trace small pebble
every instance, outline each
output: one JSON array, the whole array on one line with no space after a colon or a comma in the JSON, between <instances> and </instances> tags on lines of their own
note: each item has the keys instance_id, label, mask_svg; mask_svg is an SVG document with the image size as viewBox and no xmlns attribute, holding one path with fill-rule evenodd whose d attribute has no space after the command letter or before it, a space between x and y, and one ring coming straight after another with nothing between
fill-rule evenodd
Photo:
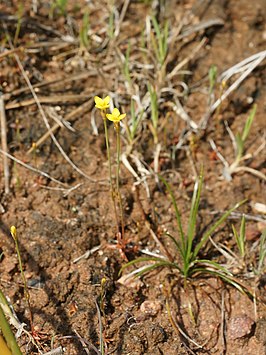
<instances>
[{"instance_id":1,"label":"small pebble","mask_svg":"<svg viewBox=\"0 0 266 355\"><path fill-rule=\"evenodd\" d=\"M155 316L162 308L162 306L160 302L158 301L151 301L147 300L142 303L140 307L140 311L150 316Z\"/></svg>"},{"instance_id":2,"label":"small pebble","mask_svg":"<svg viewBox=\"0 0 266 355\"><path fill-rule=\"evenodd\" d=\"M248 225L246 228L246 240L251 241L256 240L260 235L261 234L256 225Z\"/></svg>"},{"instance_id":3,"label":"small pebble","mask_svg":"<svg viewBox=\"0 0 266 355\"><path fill-rule=\"evenodd\" d=\"M139 278L131 277L127 276L129 275L124 275L118 279L118 283L130 288L134 289L138 291L142 286L143 288L143 283Z\"/></svg>"},{"instance_id":4,"label":"small pebble","mask_svg":"<svg viewBox=\"0 0 266 355\"><path fill-rule=\"evenodd\" d=\"M235 340L246 336L250 334L253 326L255 322L249 317L245 315L239 315L241 316L236 316L230 319L228 326L228 337L233 340Z\"/></svg>"}]
</instances>

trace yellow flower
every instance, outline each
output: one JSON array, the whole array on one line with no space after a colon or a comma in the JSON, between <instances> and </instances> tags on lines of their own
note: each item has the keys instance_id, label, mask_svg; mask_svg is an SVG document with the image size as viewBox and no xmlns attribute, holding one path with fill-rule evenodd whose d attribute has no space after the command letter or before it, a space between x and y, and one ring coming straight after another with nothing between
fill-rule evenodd
<instances>
[{"instance_id":1,"label":"yellow flower","mask_svg":"<svg viewBox=\"0 0 266 355\"><path fill-rule=\"evenodd\" d=\"M111 114L106 114L106 116L109 120L114 122L115 123L116 123L122 120L126 115L127 114L120 114L120 111L116 108L115 107Z\"/></svg>"},{"instance_id":2,"label":"yellow flower","mask_svg":"<svg viewBox=\"0 0 266 355\"><path fill-rule=\"evenodd\" d=\"M95 103L95 107L101 110L105 110L105 109L109 108L110 97L108 96L107 96L103 99L99 98L101 97L95 96L94 99Z\"/></svg>"},{"instance_id":3,"label":"yellow flower","mask_svg":"<svg viewBox=\"0 0 266 355\"><path fill-rule=\"evenodd\" d=\"M10 231L11 234L14 240L16 240L17 236L17 231L15 226L11 226Z\"/></svg>"}]
</instances>

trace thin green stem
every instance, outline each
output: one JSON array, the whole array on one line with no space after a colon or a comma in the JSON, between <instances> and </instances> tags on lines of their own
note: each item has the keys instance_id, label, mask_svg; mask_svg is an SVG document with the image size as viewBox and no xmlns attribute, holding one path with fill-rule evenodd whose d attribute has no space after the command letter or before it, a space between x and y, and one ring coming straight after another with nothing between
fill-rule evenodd
<instances>
[{"instance_id":1,"label":"thin green stem","mask_svg":"<svg viewBox=\"0 0 266 355\"><path fill-rule=\"evenodd\" d=\"M122 238L123 241L124 239L125 232L124 227L124 218L122 202L121 194L120 189L120 181L119 177L120 173L120 152L121 148L120 129L120 123L118 122L115 126L117 142L117 160L116 179L116 185L118 197L119 206L120 210L121 227L122 233L121 232Z\"/></svg>"},{"instance_id":2,"label":"thin green stem","mask_svg":"<svg viewBox=\"0 0 266 355\"><path fill-rule=\"evenodd\" d=\"M115 197L115 192L112 179L112 167L110 155L110 150L108 134L107 121L105 114L105 110L103 111L101 111L101 113L103 120L104 124L105 136L106 145L107 155L109 170L109 178L111 197L113 202L113 206L114 210L118 234L119 232L119 222L118 217L116 204Z\"/></svg>"}]
</instances>

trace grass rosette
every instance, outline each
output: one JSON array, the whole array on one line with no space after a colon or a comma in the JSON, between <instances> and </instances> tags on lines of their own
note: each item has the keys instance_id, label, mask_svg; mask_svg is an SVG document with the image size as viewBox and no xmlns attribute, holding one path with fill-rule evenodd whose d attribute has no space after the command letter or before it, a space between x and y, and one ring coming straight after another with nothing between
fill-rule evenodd
<instances>
[{"instance_id":1,"label":"grass rosette","mask_svg":"<svg viewBox=\"0 0 266 355\"><path fill-rule=\"evenodd\" d=\"M163 256L153 257L140 257L125 264L122 268L120 272L132 265L134 265L145 262L151 262L153 263L142 267L138 270L133 271L135 275L140 276L148 272L161 267L168 267L172 269L177 269L185 281L185 285L189 278L199 274L210 274L216 276L229 283L241 291L243 291L242 286L237 282L229 271L218 263L212 260L204 259L199 257L199 253L203 248L212 234L227 218L231 213L247 201L245 200L238 203L226 212L202 235L200 240L195 243L197 218L203 182L203 176L201 173L194 186L187 231L185 233L180 213L171 187L163 177L159 177L165 186L171 198L173 204L179 235L179 239L167 232L166 234L174 243L176 250L175 257L171 260L167 257ZM176 261L176 260L181 258L181 263Z\"/></svg>"}]
</instances>

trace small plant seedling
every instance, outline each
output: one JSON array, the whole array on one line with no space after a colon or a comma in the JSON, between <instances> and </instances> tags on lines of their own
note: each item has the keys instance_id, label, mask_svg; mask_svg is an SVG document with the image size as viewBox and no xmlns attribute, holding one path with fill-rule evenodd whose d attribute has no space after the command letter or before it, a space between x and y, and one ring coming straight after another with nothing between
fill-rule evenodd
<instances>
[{"instance_id":1,"label":"small plant seedling","mask_svg":"<svg viewBox=\"0 0 266 355\"><path fill-rule=\"evenodd\" d=\"M210 107L214 100L214 91L217 81L217 67L215 65L211 65L211 66L208 73L209 79L209 98L208 103Z\"/></svg>"},{"instance_id":2,"label":"small plant seedling","mask_svg":"<svg viewBox=\"0 0 266 355\"><path fill-rule=\"evenodd\" d=\"M238 250L238 254L233 252L232 250L224 245L218 245L211 240L212 242L222 255L229 260L231 260L233 266L240 266L240 270L244 271L249 274L249 278L253 273L253 276L260 276L263 272L265 265L264 263L266 255L266 228L262 233L259 242L259 248L257 243L254 244L251 250L259 249L258 252L258 256L257 260L251 256L251 251L247 250L246 235L246 219L244 214L241 219L241 223L239 233L236 229L234 225L232 225L233 234L235 238ZM251 269L254 272L250 272ZM237 268L233 270L238 270Z\"/></svg>"},{"instance_id":3,"label":"small plant seedling","mask_svg":"<svg viewBox=\"0 0 266 355\"><path fill-rule=\"evenodd\" d=\"M20 0L18 7L17 16L18 18L16 28L14 39L13 41L14 45L15 46L16 46L19 36L21 28L23 14L24 10L23 4Z\"/></svg>"},{"instance_id":4,"label":"small plant seedling","mask_svg":"<svg viewBox=\"0 0 266 355\"><path fill-rule=\"evenodd\" d=\"M169 185L162 176L160 179L164 184L171 198L175 212L179 235L178 239L167 232L166 234L173 242L176 248L176 254L172 261L167 257L141 257L129 262L121 268L121 272L128 266L144 262L151 261L153 264L142 267L138 273L135 273L139 276L152 270L162 267L167 267L178 270L184 280L186 285L187 280L197 274L202 274L206 273L214 275L228 282L239 290L243 291L242 287L233 279L233 275L225 268L214 261L200 258L199 254L212 234L227 218L231 213L246 201L243 201L237 204L226 212L204 233L199 241L195 243L196 229L196 225L203 180L202 174L197 180L194 186L194 190L192 199L189 219L188 224L187 232L185 233L180 214L173 192ZM176 262L178 254L182 261L181 263Z\"/></svg>"},{"instance_id":5,"label":"small plant seedling","mask_svg":"<svg viewBox=\"0 0 266 355\"><path fill-rule=\"evenodd\" d=\"M224 80L220 83L219 87L219 91L218 98L219 96L220 103L215 112L216 124L217 125L220 114L222 107L223 102L222 99L222 95L223 95L226 88L227 84L225 80Z\"/></svg>"},{"instance_id":6,"label":"small plant seedling","mask_svg":"<svg viewBox=\"0 0 266 355\"><path fill-rule=\"evenodd\" d=\"M129 62L131 46L130 42L129 41L128 46L126 52L126 54L124 58L123 69L123 73L127 82L130 88L131 86L131 82L130 71Z\"/></svg>"},{"instance_id":7,"label":"small plant seedling","mask_svg":"<svg viewBox=\"0 0 266 355\"><path fill-rule=\"evenodd\" d=\"M68 0L54 0L52 3L49 16L51 18L53 18L54 12L56 10L58 11L60 15L65 16L67 12L67 6Z\"/></svg>"},{"instance_id":8,"label":"small plant seedling","mask_svg":"<svg viewBox=\"0 0 266 355\"><path fill-rule=\"evenodd\" d=\"M245 151L245 143L248 136L249 135L251 126L253 122L256 112L257 107L258 106L254 105L245 123L242 133L237 133L234 138L235 143L236 147L235 152L235 158L232 164L229 165L229 164L224 167L223 171L223 175L226 180L231 181L232 179L232 175L237 172L242 170L243 171L247 171L262 178L266 180L266 177L261 173L260 173L254 169L248 168L241 166L239 166L242 161L246 159L244 155Z\"/></svg>"},{"instance_id":9,"label":"small plant seedling","mask_svg":"<svg viewBox=\"0 0 266 355\"><path fill-rule=\"evenodd\" d=\"M245 217L243 214L241 221L240 232L238 233L234 225L232 225L232 228L233 232L237 245L241 259L242 259L243 262L246 254L245 241L246 243L245 226L246 222L245 221Z\"/></svg>"},{"instance_id":10,"label":"small plant seedling","mask_svg":"<svg viewBox=\"0 0 266 355\"><path fill-rule=\"evenodd\" d=\"M109 37L110 40L114 39L115 33L115 11L114 0L110 0L109 7L110 11L108 25L107 33Z\"/></svg>"},{"instance_id":11,"label":"small plant seedling","mask_svg":"<svg viewBox=\"0 0 266 355\"><path fill-rule=\"evenodd\" d=\"M244 144L249 134L250 130L252 124L256 113L257 107L258 106L254 105L252 110L246 121L244 128L241 134L239 133L236 134L237 154L236 159L236 163L238 163L241 159L243 157L244 149Z\"/></svg>"},{"instance_id":12,"label":"small plant seedling","mask_svg":"<svg viewBox=\"0 0 266 355\"><path fill-rule=\"evenodd\" d=\"M83 50L87 50L89 46L89 38L88 34L90 26L89 19L89 14L88 10L86 10L83 16L82 22L79 35L80 45L80 49Z\"/></svg>"},{"instance_id":13,"label":"small plant seedling","mask_svg":"<svg viewBox=\"0 0 266 355\"><path fill-rule=\"evenodd\" d=\"M164 65L168 50L168 42L167 44L169 33L169 23L167 20L165 23L163 27L164 28L160 28L159 24L155 16L152 16L151 19L152 23L155 33L155 38L152 32L151 35L151 42L157 59L161 67Z\"/></svg>"},{"instance_id":14,"label":"small plant seedling","mask_svg":"<svg viewBox=\"0 0 266 355\"><path fill-rule=\"evenodd\" d=\"M217 77L217 67L215 65L211 65L210 69L209 70L209 91L210 95L212 94L216 83Z\"/></svg>"},{"instance_id":15,"label":"small plant seedling","mask_svg":"<svg viewBox=\"0 0 266 355\"><path fill-rule=\"evenodd\" d=\"M134 143L134 141L136 138L137 131L141 121L142 121L144 110L143 110L138 114L136 114L135 106L134 104L134 100L131 100L131 124L126 126L127 129L128 141L131 147Z\"/></svg>"}]
</instances>

